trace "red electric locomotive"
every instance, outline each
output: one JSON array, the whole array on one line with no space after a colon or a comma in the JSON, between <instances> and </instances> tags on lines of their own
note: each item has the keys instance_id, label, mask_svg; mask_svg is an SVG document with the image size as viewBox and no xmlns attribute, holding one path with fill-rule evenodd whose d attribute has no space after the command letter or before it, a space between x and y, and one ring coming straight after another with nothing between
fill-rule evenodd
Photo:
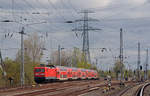
<instances>
[{"instance_id":1,"label":"red electric locomotive","mask_svg":"<svg viewBox=\"0 0 150 96\"><path fill-rule=\"evenodd\" d=\"M34 78L36 83L49 82L49 81L62 80L70 80L85 79L98 79L98 75L97 71L93 70L85 69L76 68L72 68L60 66L48 65L50 66L42 67L35 67L34 70Z\"/></svg>"}]
</instances>

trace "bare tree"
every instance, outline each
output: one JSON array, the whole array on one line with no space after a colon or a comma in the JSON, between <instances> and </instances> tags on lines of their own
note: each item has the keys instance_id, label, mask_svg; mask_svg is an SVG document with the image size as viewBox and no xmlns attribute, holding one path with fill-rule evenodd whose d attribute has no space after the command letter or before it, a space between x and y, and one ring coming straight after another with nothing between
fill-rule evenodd
<instances>
[{"instance_id":1,"label":"bare tree","mask_svg":"<svg viewBox=\"0 0 150 96\"><path fill-rule=\"evenodd\" d=\"M32 33L28 38L24 40L24 49L25 47L24 54L25 67L24 65L25 72L25 83L28 83L29 84L34 82L33 75L34 75L33 72L34 67L39 65L43 54L43 50L44 46L43 47L43 42L36 33ZM21 58L20 59L21 55L21 51L19 50L17 54L15 62L16 62L20 64Z\"/></svg>"},{"instance_id":2,"label":"bare tree","mask_svg":"<svg viewBox=\"0 0 150 96\"><path fill-rule=\"evenodd\" d=\"M40 61L42 57L43 53L42 49L44 48L44 43L43 45L44 41L43 43L41 39L40 41L39 35L38 37L37 33L34 33L28 37L24 42L25 52L25 56L29 57L33 63L37 62L41 62Z\"/></svg>"},{"instance_id":3,"label":"bare tree","mask_svg":"<svg viewBox=\"0 0 150 96\"><path fill-rule=\"evenodd\" d=\"M84 62L83 59L82 53L80 49L78 48L74 48L74 50L73 51L69 50L71 51L67 50L62 50L61 53L61 65L64 66L74 67L85 68L91 68L91 65L87 63ZM59 65L59 58L58 51L56 51L51 54L51 58L52 64L57 65Z\"/></svg>"},{"instance_id":4,"label":"bare tree","mask_svg":"<svg viewBox=\"0 0 150 96\"><path fill-rule=\"evenodd\" d=\"M117 80L118 78L118 76L120 72L121 76L123 76L123 74L121 74L121 71L125 70L125 67L123 63L122 63L118 60L117 60L114 65L114 68L113 68L116 75Z\"/></svg>"},{"instance_id":5,"label":"bare tree","mask_svg":"<svg viewBox=\"0 0 150 96\"><path fill-rule=\"evenodd\" d=\"M69 52L65 51L61 51L61 65L64 66L70 66L71 64L71 58L72 60L71 55ZM54 62L51 62L55 65L59 65L58 51L56 51L51 54L51 60Z\"/></svg>"}]
</instances>

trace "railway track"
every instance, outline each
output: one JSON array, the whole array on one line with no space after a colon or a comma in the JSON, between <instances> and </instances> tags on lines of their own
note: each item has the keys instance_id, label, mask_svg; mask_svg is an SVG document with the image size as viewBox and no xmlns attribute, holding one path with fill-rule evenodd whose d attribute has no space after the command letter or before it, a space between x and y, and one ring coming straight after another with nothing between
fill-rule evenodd
<instances>
[{"instance_id":1,"label":"railway track","mask_svg":"<svg viewBox=\"0 0 150 96\"><path fill-rule=\"evenodd\" d=\"M35 95L40 96L44 95L42 96L76 96L89 92L100 89L101 88L106 86L107 85L103 83L99 84L97 84L101 82L97 82L98 83L94 82L93 85L90 81L88 84L79 84L76 86L68 86L61 88L63 87L55 89L51 89L41 90L29 93L22 94L16 95L14 96L33 96ZM113 86L121 84L118 82L113 82L112 85Z\"/></svg>"},{"instance_id":2,"label":"railway track","mask_svg":"<svg viewBox=\"0 0 150 96\"><path fill-rule=\"evenodd\" d=\"M85 88L86 89L79 90L72 92L62 95L60 96L92 96L90 95L95 96L109 96L104 93L103 92L101 93L98 92L98 91L102 91L104 87L105 89L106 85L106 84L102 85L98 85ZM118 83L112 83L112 87L117 86L121 85L120 84L120 82L116 82ZM92 94L94 95L90 94L86 94L89 93L95 93L97 90L98 94L97 92L97 94ZM126 82L124 83L129 84L134 83L132 82ZM59 94L57 95L53 95L56 96L61 95ZM111 96L113 95L108 95ZM70 94L72 95L69 95ZM116 96L116 95L115 94L115 96Z\"/></svg>"},{"instance_id":3,"label":"railway track","mask_svg":"<svg viewBox=\"0 0 150 96\"><path fill-rule=\"evenodd\" d=\"M137 94L135 96L150 96L150 91L148 91L149 93L145 92L146 88L148 88L149 87L150 88L150 83L147 83L140 87L139 90L137 91ZM149 89L148 90L149 90Z\"/></svg>"},{"instance_id":4,"label":"railway track","mask_svg":"<svg viewBox=\"0 0 150 96\"><path fill-rule=\"evenodd\" d=\"M100 89L101 88L106 86L106 84L95 84L97 85L86 86L83 88L76 90L64 93L63 94L63 95L62 94L50 95L48 96L60 96L60 95L63 96L81 96L86 93L89 92ZM112 87L113 86L121 84L118 82L116 83L112 83Z\"/></svg>"},{"instance_id":5,"label":"railway track","mask_svg":"<svg viewBox=\"0 0 150 96\"><path fill-rule=\"evenodd\" d=\"M109 95L110 96L132 96L134 95L129 95L125 93L130 93L132 92L127 92L139 84L136 82L131 82L129 83L124 83L124 86L118 85L114 86L115 90L113 92L109 92L107 95L103 95L105 96Z\"/></svg>"},{"instance_id":6,"label":"railway track","mask_svg":"<svg viewBox=\"0 0 150 96\"><path fill-rule=\"evenodd\" d=\"M93 86L97 84L98 83L100 83L100 81L92 81L88 82L84 82L80 83L82 82L73 84L68 83L70 84L64 84L66 85L62 84L62 86L55 86L54 88L50 88L39 90L34 91L21 94L13 95L16 96L32 96L39 95L39 96L44 94L48 94L45 96L69 96L70 93L68 93L72 90L78 89L81 90L82 88L82 91L86 89L87 88L89 84L93 84ZM67 94L69 95L66 95Z\"/></svg>"},{"instance_id":7,"label":"railway track","mask_svg":"<svg viewBox=\"0 0 150 96\"><path fill-rule=\"evenodd\" d=\"M15 87L10 87L0 88L0 93L9 92L11 92L19 90L28 90L29 88L29 90L33 89L46 88L50 86L53 86L51 87L55 86L59 86L60 84L69 83L74 83L83 82L83 81L61 81L59 82L46 83L40 84L27 85L20 87L21 86ZM89 82L89 80L84 80L84 81L85 82Z\"/></svg>"},{"instance_id":8,"label":"railway track","mask_svg":"<svg viewBox=\"0 0 150 96\"><path fill-rule=\"evenodd\" d=\"M117 95L116 94L112 96L115 96L150 96L150 90L149 92L150 84L150 83L141 83L137 84L130 86L125 87L125 88L118 93L117 94ZM146 90L147 87L147 92ZM148 87L149 87L149 88L148 89Z\"/></svg>"},{"instance_id":9,"label":"railway track","mask_svg":"<svg viewBox=\"0 0 150 96\"><path fill-rule=\"evenodd\" d=\"M3 96L7 95L10 96L16 96L14 95L19 96L25 96L25 94L36 94L38 91L40 95L41 94L45 91L46 94L48 90L49 91L53 91L51 92L64 90L64 88L68 88L72 86L87 85L91 83L91 84L95 84L99 82L104 82L101 80L80 80L82 81L77 81L61 82L51 83L45 84L35 85L34 87L32 86L31 88L31 86L27 88L20 88L20 87L13 89L6 90L2 91L1 89L0 96L2 95ZM10 94L12 95L9 95Z\"/></svg>"},{"instance_id":10,"label":"railway track","mask_svg":"<svg viewBox=\"0 0 150 96\"><path fill-rule=\"evenodd\" d=\"M121 96L125 94L125 93L133 87L130 86L126 88L120 92L119 92L117 96Z\"/></svg>"},{"instance_id":11,"label":"railway track","mask_svg":"<svg viewBox=\"0 0 150 96\"><path fill-rule=\"evenodd\" d=\"M39 87L31 88L26 89L28 90L23 89L21 92L20 90L12 92L12 93L7 92L7 94L2 94L2 96L7 96L5 95L10 96L79 96L77 95L83 96L81 95L89 92L93 92L97 90L97 91L102 89L107 86L106 85L105 81L106 82L107 81L95 80L84 80L82 81L76 81L64 82L60 82L49 84L44 84ZM118 81L112 81L112 86L119 86L120 82ZM134 82L126 82L126 84L129 83L129 84ZM1 96L1 92L0 95Z\"/></svg>"}]
</instances>

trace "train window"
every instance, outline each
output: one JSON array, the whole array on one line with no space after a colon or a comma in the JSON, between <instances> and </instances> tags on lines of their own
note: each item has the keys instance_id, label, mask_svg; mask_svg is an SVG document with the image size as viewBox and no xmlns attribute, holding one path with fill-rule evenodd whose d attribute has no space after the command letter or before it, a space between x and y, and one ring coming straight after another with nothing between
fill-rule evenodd
<instances>
[{"instance_id":1,"label":"train window","mask_svg":"<svg viewBox=\"0 0 150 96\"><path fill-rule=\"evenodd\" d=\"M63 78L67 78L67 75L63 75Z\"/></svg>"},{"instance_id":2,"label":"train window","mask_svg":"<svg viewBox=\"0 0 150 96\"><path fill-rule=\"evenodd\" d=\"M67 75L63 75L62 73L61 78L67 78Z\"/></svg>"},{"instance_id":3,"label":"train window","mask_svg":"<svg viewBox=\"0 0 150 96\"><path fill-rule=\"evenodd\" d=\"M60 74L60 72L57 72L57 74Z\"/></svg>"},{"instance_id":4,"label":"train window","mask_svg":"<svg viewBox=\"0 0 150 96\"><path fill-rule=\"evenodd\" d=\"M45 65L48 67L52 69L53 68L55 68L55 66L53 65Z\"/></svg>"},{"instance_id":5,"label":"train window","mask_svg":"<svg viewBox=\"0 0 150 96\"><path fill-rule=\"evenodd\" d=\"M85 70L83 69L80 71L85 72Z\"/></svg>"},{"instance_id":6,"label":"train window","mask_svg":"<svg viewBox=\"0 0 150 96\"><path fill-rule=\"evenodd\" d=\"M63 75L61 73L60 78L63 78Z\"/></svg>"},{"instance_id":7,"label":"train window","mask_svg":"<svg viewBox=\"0 0 150 96\"><path fill-rule=\"evenodd\" d=\"M45 69L35 69L35 72L45 72Z\"/></svg>"},{"instance_id":8,"label":"train window","mask_svg":"<svg viewBox=\"0 0 150 96\"><path fill-rule=\"evenodd\" d=\"M72 71L75 71L73 72L78 71L76 69L72 69Z\"/></svg>"},{"instance_id":9,"label":"train window","mask_svg":"<svg viewBox=\"0 0 150 96\"><path fill-rule=\"evenodd\" d=\"M67 71L67 69L59 69L62 71Z\"/></svg>"},{"instance_id":10,"label":"train window","mask_svg":"<svg viewBox=\"0 0 150 96\"><path fill-rule=\"evenodd\" d=\"M45 69L41 69L41 72L45 72Z\"/></svg>"},{"instance_id":11,"label":"train window","mask_svg":"<svg viewBox=\"0 0 150 96\"><path fill-rule=\"evenodd\" d=\"M35 69L35 72L40 72L40 69Z\"/></svg>"},{"instance_id":12,"label":"train window","mask_svg":"<svg viewBox=\"0 0 150 96\"><path fill-rule=\"evenodd\" d=\"M65 78L67 78L67 75L65 75Z\"/></svg>"},{"instance_id":13,"label":"train window","mask_svg":"<svg viewBox=\"0 0 150 96\"><path fill-rule=\"evenodd\" d=\"M78 72L78 75L81 75L81 72Z\"/></svg>"}]
</instances>

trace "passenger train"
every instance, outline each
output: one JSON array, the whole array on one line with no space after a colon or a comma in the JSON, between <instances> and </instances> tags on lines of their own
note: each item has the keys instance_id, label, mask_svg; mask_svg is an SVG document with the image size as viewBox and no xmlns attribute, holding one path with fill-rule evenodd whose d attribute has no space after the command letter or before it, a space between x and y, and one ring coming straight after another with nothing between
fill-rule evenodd
<instances>
[{"instance_id":1,"label":"passenger train","mask_svg":"<svg viewBox=\"0 0 150 96\"><path fill-rule=\"evenodd\" d=\"M36 83L40 83L47 82L55 81L70 80L74 80L89 79L98 79L98 72L94 70L84 69L78 68L68 67L60 66L48 65L50 66L35 67L34 70L34 79Z\"/></svg>"}]
</instances>

